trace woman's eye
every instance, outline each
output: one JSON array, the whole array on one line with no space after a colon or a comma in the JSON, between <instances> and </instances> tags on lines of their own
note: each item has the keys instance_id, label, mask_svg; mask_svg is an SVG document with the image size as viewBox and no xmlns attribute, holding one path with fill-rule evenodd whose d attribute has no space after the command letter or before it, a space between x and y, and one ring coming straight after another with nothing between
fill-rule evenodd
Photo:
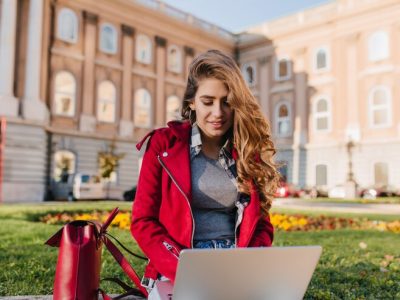
<instances>
[{"instance_id":1,"label":"woman's eye","mask_svg":"<svg viewBox=\"0 0 400 300\"><path fill-rule=\"evenodd\" d=\"M213 104L213 102L203 102L204 105L209 106Z\"/></svg>"}]
</instances>

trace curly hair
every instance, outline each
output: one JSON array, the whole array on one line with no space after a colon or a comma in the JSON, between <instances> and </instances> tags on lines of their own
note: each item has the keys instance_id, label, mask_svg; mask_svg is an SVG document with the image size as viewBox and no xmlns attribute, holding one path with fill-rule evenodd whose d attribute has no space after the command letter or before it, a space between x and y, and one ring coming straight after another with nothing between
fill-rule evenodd
<instances>
[{"instance_id":1,"label":"curly hair","mask_svg":"<svg viewBox=\"0 0 400 300\"><path fill-rule=\"evenodd\" d=\"M195 58L190 66L186 90L184 96L181 115L183 120L188 120L193 124L196 120L195 112L191 110L189 106L195 97L200 81L205 78L214 78L222 81L226 86L228 90L227 102L234 111L233 131L233 145L238 154L237 164L238 182L239 191L250 195L252 181L260 195L261 209L262 215L268 215L269 210L279 181L280 176L273 158L276 151L270 135L270 125L262 113L259 104L249 89L236 63L232 58L218 50L209 50Z\"/></svg>"}]
</instances>

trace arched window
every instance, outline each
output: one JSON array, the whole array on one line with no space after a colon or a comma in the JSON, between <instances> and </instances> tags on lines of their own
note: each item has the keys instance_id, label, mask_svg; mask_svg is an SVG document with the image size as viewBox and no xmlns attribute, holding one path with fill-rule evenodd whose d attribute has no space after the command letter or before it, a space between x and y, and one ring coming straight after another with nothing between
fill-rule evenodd
<instances>
[{"instance_id":1,"label":"arched window","mask_svg":"<svg viewBox=\"0 0 400 300\"><path fill-rule=\"evenodd\" d=\"M116 29L113 25L106 23L101 25L100 34L100 50L106 53L113 54L117 53L118 47L118 34Z\"/></svg>"},{"instance_id":2,"label":"arched window","mask_svg":"<svg viewBox=\"0 0 400 300\"><path fill-rule=\"evenodd\" d=\"M314 127L315 131L321 132L328 131L331 129L331 118L330 105L327 99L323 97L318 99L317 99L314 104Z\"/></svg>"},{"instance_id":3,"label":"arched window","mask_svg":"<svg viewBox=\"0 0 400 300\"><path fill-rule=\"evenodd\" d=\"M316 186L326 186L327 184L327 165L323 164L318 164L320 165L316 165Z\"/></svg>"},{"instance_id":4,"label":"arched window","mask_svg":"<svg viewBox=\"0 0 400 300\"><path fill-rule=\"evenodd\" d=\"M150 93L147 90L142 88L136 91L134 97L134 124L138 127L149 128L151 127L152 119L152 101Z\"/></svg>"},{"instance_id":5,"label":"arched window","mask_svg":"<svg viewBox=\"0 0 400 300\"><path fill-rule=\"evenodd\" d=\"M74 77L71 73L64 71L60 71L62 72L57 73L55 77L54 94L54 110L53 110L56 115L66 116L71 117L75 115L76 97L76 81Z\"/></svg>"},{"instance_id":6,"label":"arched window","mask_svg":"<svg viewBox=\"0 0 400 300\"><path fill-rule=\"evenodd\" d=\"M371 90L369 97L369 115L370 123L371 127L386 127L391 125L391 96L389 88L382 86L376 87Z\"/></svg>"},{"instance_id":7,"label":"arched window","mask_svg":"<svg viewBox=\"0 0 400 300\"><path fill-rule=\"evenodd\" d=\"M379 187L386 186L388 185L389 181L388 169L388 165L387 163L379 162L374 164L374 179L375 185Z\"/></svg>"},{"instance_id":8,"label":"arched window","mask_svg":"<svg viewBox=\"0 0 400 300\"><path fill-rule=\"evenodd\" d=\"M168 52L168 70L173 72L180 73L182 69L182 57L180 49L177 46L173 45L169 47Z\"/></svg>"},{"instance_id":9,"label":"arched window","mask_svg":"<svg viewBox=\"0 0 400 300\"><path fill-rule=\"evenodd\" d=\"M98 85L97 96L97 119L102 122L108 122L110 123L115 122L116 104L116 88L114 84L110 81L103 81Z\"/></svg>"},{"instance_id":10,"label":"arched window","mask_svg":"<svg viewBox=\"0 0 400 300\"><path fill-rule=\"evenodd\" d=\"M291 69L290 62L288 58L281 58L277 60L276 59L275 68L275 78L277 81L286 80L290 78L291 76Z\"/></svg>"},{"instance_id":11,"label":"arched window","mask_svg":"<svg viewBox=\"0 0 400 300\"><path fill-rule=\"evenodd\" d=\"M78 19L74 11L68 8L62 8L59 13L58 15L57 24L57 38L64 41L71 43L76 43L78 39Z\"/></svg>"},{"instance_id":12,"label":"arched window","mask_svg":"<svg viewBox=\"0 0 400 300\"><path fill-rule=\"evenodd\" d=\"M254 86L256 82L256 64L253 62L249 63L247 63L242 66L242 73L244 78L249 86Z\"/></svg>"},{"instance_id":13,"label":"arched window","mask_svg":"<svg viewBox=\"0 0 400 300\"><path fill-rule=\"evenodd\" d=\"M54 155L54 180L56 181L67 182L68 180L68 176L71 174L75 173L76 163L76 157L74 153L70 151L66 150L58 150Z\"/></svg>"},{"instance_id":14,"label":"arched window","mask_svg":"<svg viewBox=\"0 0 400 300\"><path fill-rule=\"evenodd\" d=\"M136 39L136 60L141 63L150 64L152 60L152 44L150 39L147 35L139 34Z\"/></svg>"},{"instance_id":15,"label":"arched window","mask_svg":"<svg viewBox=\"0 0 400 300\"><path fill-rule=\"evenodd\" d=\"M387 32L383 31L379 31L375 32L369 37L368 42L368 57L370 61L377 61L385 59L389 57L389 38Z\"/></svg>"},{"instance_id":16,"label":"arched window","mask_svg":"<svg viewBox=\"0 0 400 300\"><path fill-rule=\"evenodd\" d=\"M173 120L177 120L181 119L180 114L181 102L179 98L177 96L173 95L168 97L166 103L166 122L172 121Z\"/></svg>"},{"instance_id":17,"label":"arched window","mask_svg":"<svg viewBox=\"0 0 400 300\"><path fill-rule=\"evenodd\" d=\"M277 136L282 137L286 137L291 135L291 116L289 102L288 104L285 100L285 103L279 103L276 107L275 115L276 123L275 122Z\"/></svg>"},{"instance_id":18,"label":"arched window","mask_svg":"<svg viewBox=\"0 0 400 300\"><path fill-rule=\"evenodd\" d=\"M317 71L322 71L328 69L328 52L327 47L321 47L317 49L315 53L315 64L314 64L316 72Z\"/></svg>"}]
</instances>

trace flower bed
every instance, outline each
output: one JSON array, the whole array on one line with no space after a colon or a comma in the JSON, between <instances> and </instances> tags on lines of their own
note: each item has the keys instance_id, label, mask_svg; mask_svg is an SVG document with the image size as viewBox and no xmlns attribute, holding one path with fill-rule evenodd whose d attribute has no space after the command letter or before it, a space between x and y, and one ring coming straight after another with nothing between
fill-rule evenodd
<instances>
[{"instance_id":1,"label":"flower bed","mask_svg":"<svg viewBox=\"0 0 400 300\"><path fill-rule=\"evenodd\" d=\"M373 221L363 218L341 218L321 215L319 216L309 216L297 214L295 215L291 215L272 213L271 216L271 222L274 226L276 230L289 231L315 231L324 230L347 229L373 229L383 231L387 231L396 233L400 233L400 220L390 222L382 221ZM96 220L104 222L110 212L102 211L95 211L92 213L75 213L73 214L64 212L62 213L48 214L41 217L39 221L49 224L63 224L75 220ZM129 211L121 211L114 220L111 225L123 229L129 230L130 226L131 215Z\"/></svg>"}]
</instances>

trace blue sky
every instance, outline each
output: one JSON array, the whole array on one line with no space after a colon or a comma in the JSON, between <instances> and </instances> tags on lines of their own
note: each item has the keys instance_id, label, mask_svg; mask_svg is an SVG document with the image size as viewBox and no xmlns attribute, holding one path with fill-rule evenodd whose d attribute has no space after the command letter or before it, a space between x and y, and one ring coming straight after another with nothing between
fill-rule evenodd
<instances>
[{"instance_id":1,"label":"blue sky","mask_svg":"<svg viewBox=\"0 0 400 300\"><path fill-rule=\"evenodd\" d=\"M332 0L245 0L162 0L175 7L192 14L202 19L213 23L233 32L238 32L251 25L259 24L264 21L274 19L312 7L325 3L332 2Z\"/></svg>"}]
</instances>

